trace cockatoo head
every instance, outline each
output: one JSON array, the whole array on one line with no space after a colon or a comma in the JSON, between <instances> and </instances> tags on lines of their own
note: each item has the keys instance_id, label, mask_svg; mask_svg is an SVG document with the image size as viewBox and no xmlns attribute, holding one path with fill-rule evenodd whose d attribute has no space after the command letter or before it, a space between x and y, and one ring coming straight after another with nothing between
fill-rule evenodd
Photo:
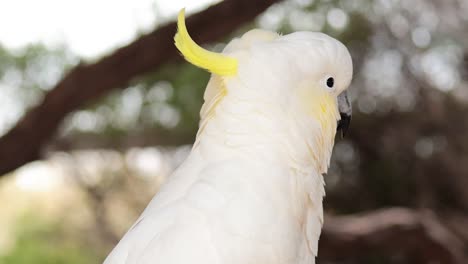
<instances>
[{"instance_id":1,"label":"cockatoo head","mask_svg":"<svg viewBox=\"0 0 468 264\"><path fill-rule=\"evenodd\" d=\"M237 94L237 98L277 104L279 108L293 106L298 115L311 116L318 120L328 113L332 116L336 114L338 122L336 128L345 134L350 123L352 110L346 89L350 84L352 76L352 60L347 48L339 41L325 34L316 32L297 32L282 36L273 32L255 29L246 33L240 38L232 40L226 47L222 53L211 52L200 47L190 38L185 25L184 10L179 13L178 26L178 32L175 37L175 43L177 47L188 61L217 75L223 84L224 89L229 86L242 87L251 90L247 92L235 90L210 92L208 86L204 101L209 101L211 97L216 97L219 92ZM204 110L202 108L202 120Z\"/></svg>"},{"instance_id":2,"label":"cockatoo head","mask_svg":"<svg viewBox=\"0 0 468 264\"><path fill-rule=\"evenodd\" d=\"M224 51L238 57L240 62L250 62L250 67L243 65L238 66L241 72L243 66L256 74L261 82L265 82L265 76L271 75L269 79L274 81L282 87L280 93L289 94L299 100L292 100L315 118L323 116L323 112L333 112L333 108L337 108L340 116L337 128L341 130L344 136L349 126L352 110L347 91L352 77L352 60L347 48L340 42L325 34L317 32L297 32L282 36L272 32L255 29L246 33L239 39L235 40L228 44ZM271 84L269 94L273 92L274 87L279 86ZM249 78L255 79L250 73ZM265 74L266 70L270 74Z\"/></svg>"},{"instance_id":3,"label":"cockatoo head","mask_svg":"<svg viewBox=\"0 0 468 264\"><path fill-rule=\"evenodd\" d=\"M183 9L178 16L178 32L175 36L175 45L188 61L213 73L204 95L205 102L201 111L201 120L196 145L201 135L229 137L221 140L235 146L251 146L265 141L273 142L268 146L282 148L277 153L285 153L293 163L297 163L297 168L305 168L311 165L324 174L327 170L337 130L342 130L342 136L347 132L351 117L351 107L346 91L352 77L352 63L350 54L342 43L322 33L310 32L297 32L282 36L274 32L254 29L228 43L222 53L211 52L200 47L191 38L186 30Z\"/></svg>"}]
</instances>

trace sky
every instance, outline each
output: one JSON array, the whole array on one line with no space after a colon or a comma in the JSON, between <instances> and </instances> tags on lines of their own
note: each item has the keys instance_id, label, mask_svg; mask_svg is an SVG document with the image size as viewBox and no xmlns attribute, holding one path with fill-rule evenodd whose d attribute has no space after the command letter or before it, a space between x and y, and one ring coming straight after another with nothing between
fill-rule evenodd
<instances>
[{"instance_id":1,"label":"sky","mask_svg":"<svg viewBox=\"0 0 468 264\"><path fill-rule=\"evenodd\" d=\"M166 21L174 17L178 10L185 7L188 14L197 11L218 0L87 0L15 0L7 1L0 1L0 44L12 49L19 48L29 43L42 42L48 45L55 45L66 44L75 54L87 58L92 58L103 54L111 49L122 45L131 42L139 32L144 32L153 29L155 24Z\"/></svg>"}]
</instances>

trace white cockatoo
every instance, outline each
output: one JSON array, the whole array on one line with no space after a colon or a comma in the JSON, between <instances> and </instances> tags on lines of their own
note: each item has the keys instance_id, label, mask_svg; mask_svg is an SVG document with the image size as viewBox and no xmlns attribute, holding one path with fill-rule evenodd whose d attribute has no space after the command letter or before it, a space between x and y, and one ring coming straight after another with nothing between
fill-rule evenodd
<instances>
[{"instance_id":1,"label":"white cockatoo","mask_svg":"<svg viewBox=\"0 0 468 264\"><path fill-rule=\"evenodd\" d=\"M350 121L351 107L345 92L352 78L352 61L347 48L337 40L322 33L298 32L282 36L273 32L255 29L231 41L220 54L200 48L190 37L185 26L184 9L178 16L178 32L175 37L175 45L189 62L212 73L204 95L200 126L193 148L185 161L169 178L138 219L105 260L105 264L282 264L315 263L323 220L324 175L328 169L336 132L339 127L345 132Z\"/></svg>"}]
</instances>

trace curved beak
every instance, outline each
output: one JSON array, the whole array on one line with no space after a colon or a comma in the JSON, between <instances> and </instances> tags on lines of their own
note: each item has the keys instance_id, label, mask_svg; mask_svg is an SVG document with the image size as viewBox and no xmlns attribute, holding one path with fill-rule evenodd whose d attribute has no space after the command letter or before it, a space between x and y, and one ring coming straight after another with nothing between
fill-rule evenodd
<instances>
[{"instance_id":1,"label":"curved beak","mask_svg":"<svg viewBox=\"0 0 468 264\"><path fill-rule=\"evenodd\" d=\"M338 108L341 118L338 122L337 131L341 131L341 135L343 138L346 134L348 130L351 120L352 112L352 108L347 91L343 91L338 97Z\"/></svg>"}]
</instances>

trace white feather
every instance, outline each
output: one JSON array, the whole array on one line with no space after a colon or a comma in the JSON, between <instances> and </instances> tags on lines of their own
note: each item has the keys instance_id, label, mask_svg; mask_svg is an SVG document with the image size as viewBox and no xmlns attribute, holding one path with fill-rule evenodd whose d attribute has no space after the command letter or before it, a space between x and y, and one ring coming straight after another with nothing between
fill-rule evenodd
<instances>
[{"instance_id":1,"label":"white feather","mask_svg":"<svg viewBox=\"0 0 468 264\"><path fill-rule=\"evenodd\" d=\"M148 264L153 263L176 264L218 264L277 264L314 263L323 219L322 201L324 190L322 173L326 171L331 154L338 116L336 105L325 111L315 111L323 98L335 96L349 85L352 71L349 54L341 43L321 33L302 32L283 36L268 31L255 30L231 42L224 51L239 60L239 70L236 76L225 78L213 76L207 88L202 115L201 128L197 136L197 141L187 159L168 180L135 223L107 258L104 264ZM320 78L328 74L334 74L337 84L335 92L320 86ZM305 84L312 94L310 102L301 97L298 89Z\"/></svg>"}]
</instances>

